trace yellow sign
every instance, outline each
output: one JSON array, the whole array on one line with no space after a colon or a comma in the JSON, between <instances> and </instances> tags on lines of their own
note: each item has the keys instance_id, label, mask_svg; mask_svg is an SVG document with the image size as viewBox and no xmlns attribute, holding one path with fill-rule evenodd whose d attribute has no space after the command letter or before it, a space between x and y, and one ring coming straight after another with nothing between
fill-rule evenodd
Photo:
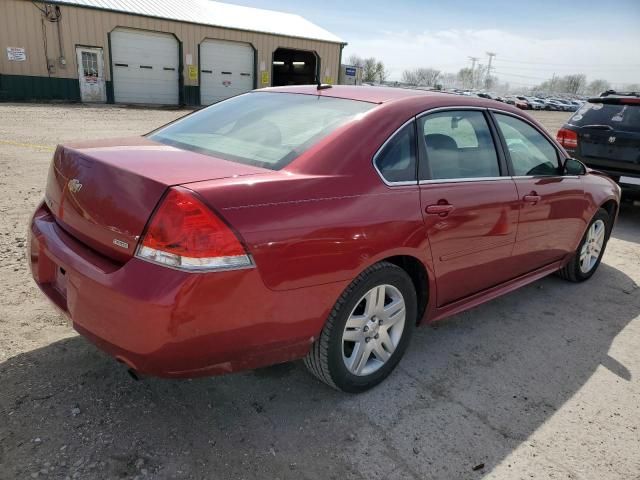
<instances>
[{"instance_id":1,"label":"yellow sign","mask_svg":"<svg viewBox=\"0 0 640 480\"><path fill-rule=\"evenodd\" d=\"M261 83L264 85L269 84L269 72L267 71L262 71L261 74Z\"/></svg>"},{"instance_id":2,"label":"yellow sign","mask_svg":"<svg viewBox=\"0 0 640 480\"><path fill-rule=\"evenodd\" d=\"M188 78L191 80L196 81L198 77L197 66L193 65L188 65Z\"/></svg>"},{"instance_id":3,"label":"yellow sign","mask_svg":"<svg viewBox=\"0 0 640 480\"><path fill-rule=\"evenodd\" d=\"M330 85L333 84L333 80L332 77L326 76L323 83L326 84Z\"/></svg>"}]
</instances>

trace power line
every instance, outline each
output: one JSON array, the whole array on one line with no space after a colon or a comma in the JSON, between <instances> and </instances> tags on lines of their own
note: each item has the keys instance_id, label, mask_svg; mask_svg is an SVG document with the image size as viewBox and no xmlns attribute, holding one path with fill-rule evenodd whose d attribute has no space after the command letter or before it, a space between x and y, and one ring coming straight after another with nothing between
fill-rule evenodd
<instances>
[{"instance_id":1,"label":"power line","mask_svg":"<svg viewBox=\"0 0 640 480\"><path fill-rule=\"evenodd\" d=\"M540 80L547 80L550 78L546 77L547 78L532 76L525 75L521 75L505 72L499 71L495 71L496 74L506 76L510 76L529 79Z\"/></svg>"},{"instance_id":2,"label":"power line","mask_svg":"<svg viewBox=\"0 0 640 480\"><path fill-rule=\"evenodd\" d=\"M622 70L627 70L630 68L628 66L622 67L608 67L600 68L597 65L596 68L586 67L578 67L571 65L564 65L563 67L541 66L530 66L510 65L506 65L500 64L496 66L501 69L516 70L520 71L525 70L546 71L550 71L559 69L574 70L579 70L584 69L590 71L610 72L614 72Z\"/></svg>"},{"instance_id":3,"label":"power line","mask_svg":"<svg viewBox=\"0 0 640 480\"><path fill-rule=\"evenodd\" d=\"M514 63L518 63L536 65L545 65L564 66L568 65L564 63L542 62L528 61L509 59L501 58L497 61L501 62ZM605 67L609 66L626 67L640 66L640 64L603 64L598 62L597 65ZM572 64L572 66L579 67L590 67L594 65L593 63L591 64Z\"/></svg>"}]
</instances>

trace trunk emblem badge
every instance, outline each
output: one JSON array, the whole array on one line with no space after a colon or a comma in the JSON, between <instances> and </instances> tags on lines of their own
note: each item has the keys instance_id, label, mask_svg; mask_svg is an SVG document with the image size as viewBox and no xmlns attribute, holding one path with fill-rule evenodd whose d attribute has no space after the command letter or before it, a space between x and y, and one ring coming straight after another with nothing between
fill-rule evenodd
<instances>
[{"instance_id":1,"label":"trunk emblem badge","mask_svg":"<svg viewBox=\"0 0 640 480\"><path fill-rule=\"evenodd\" d=\"M80 180L73 178L75 179L70 180L67 185L68 189L71 193L78 193L81 189L83 185L78 181Z\"/></svg>"},{"instance_id":2,"label":"trunk emblem badge","mask_svg":"<svg viewBox=\"0 0 640 480\"><path fill-rule=\"evenodd\" d=\"M611 144L612 144L616 141L616 137L615 136L611 136L608 138L608 142Z\"/></svg>"},{"instance_id":3,"label":"trunk emblem badge","mask_svg":"<svg viewBox=\"0 0 640 480\"><path fill-rule=\"evenodd\" d=\"M120 247L127 249L128 249L129 245L128 243L117 239L113 239L113 244Z\"/></svg>"}]
</instances>

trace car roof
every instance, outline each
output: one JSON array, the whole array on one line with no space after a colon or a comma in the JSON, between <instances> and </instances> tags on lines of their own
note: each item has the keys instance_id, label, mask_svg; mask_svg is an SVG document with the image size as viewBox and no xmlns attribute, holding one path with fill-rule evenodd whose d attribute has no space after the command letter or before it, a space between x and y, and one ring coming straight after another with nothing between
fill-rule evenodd
<instances>
[{"instance_id":1,"label":"car roof","mask_svg":"<svg viewBox=\"0 0 640 480\"><path fill-rule=\"evenodd\" d=\"M465 107L478 108L489 108L509 112L526 118L531 121L527 114L514 106L499 102L500 101L475 96L461 95L437 91L430 91L391 87L357 86L339 85L318 90L316 85L306 85L304 86L296 86L274 87L254 90L254 92L288 93L339 98L374 103L386 109L402 112L401 116L406 115L415 115L433 108Z\"/></svg>"},{"instance_id":2,"label":"car roof","mask_svg":"<svg viewBox=\"0 0 640 480\"><path fill-rule=\"evenodd\" d=\"M419 98L430 97L438 98L456 96L451 93L436 91L430 91L393 87L363 86L337 85L318 90L317 85L304 85L300 86L290 86L265 88L258 91L304 94L348 99L368 102L380 104L403 99L419 97Z\"/></svg>"}]
</instances>

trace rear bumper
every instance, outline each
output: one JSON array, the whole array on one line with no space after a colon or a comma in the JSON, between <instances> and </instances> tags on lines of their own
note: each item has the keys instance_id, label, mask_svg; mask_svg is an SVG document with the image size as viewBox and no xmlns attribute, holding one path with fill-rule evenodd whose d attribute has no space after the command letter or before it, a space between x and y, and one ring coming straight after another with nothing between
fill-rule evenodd
<instances>
[{"instance_id":1,"label":"rear bumper","mask_svg":"<svg viewBox=\"0 0 640 480\"><path fill-rule=\"evenodd\" d=\"M583 156L575 153L575 151L568 150L569 153L589 167L613 177L618 177L623 176L640 178L640 164L628 162L588 157Z\"/></svg>"},{"instance_id":2,"label":"rear bumper","mask_svg":"<svg viewBox=\"0 0 640 480\"><path fill-rule=\"evenodd\" d=\"M117 264L95 252L76 240L59 227L46 207L41 206L34 215L29 233L30 265L34 279L43 292L71 319L76 330L106 352L142 374L167 377L187 377L219 374L284 362L304 356L319 333L334 303L346 285L341 282L290 291L276 292L265 287L257 269L240 270L210 273L187 273L132 258L123 264Z\"/></svg>"}]
</instances>

